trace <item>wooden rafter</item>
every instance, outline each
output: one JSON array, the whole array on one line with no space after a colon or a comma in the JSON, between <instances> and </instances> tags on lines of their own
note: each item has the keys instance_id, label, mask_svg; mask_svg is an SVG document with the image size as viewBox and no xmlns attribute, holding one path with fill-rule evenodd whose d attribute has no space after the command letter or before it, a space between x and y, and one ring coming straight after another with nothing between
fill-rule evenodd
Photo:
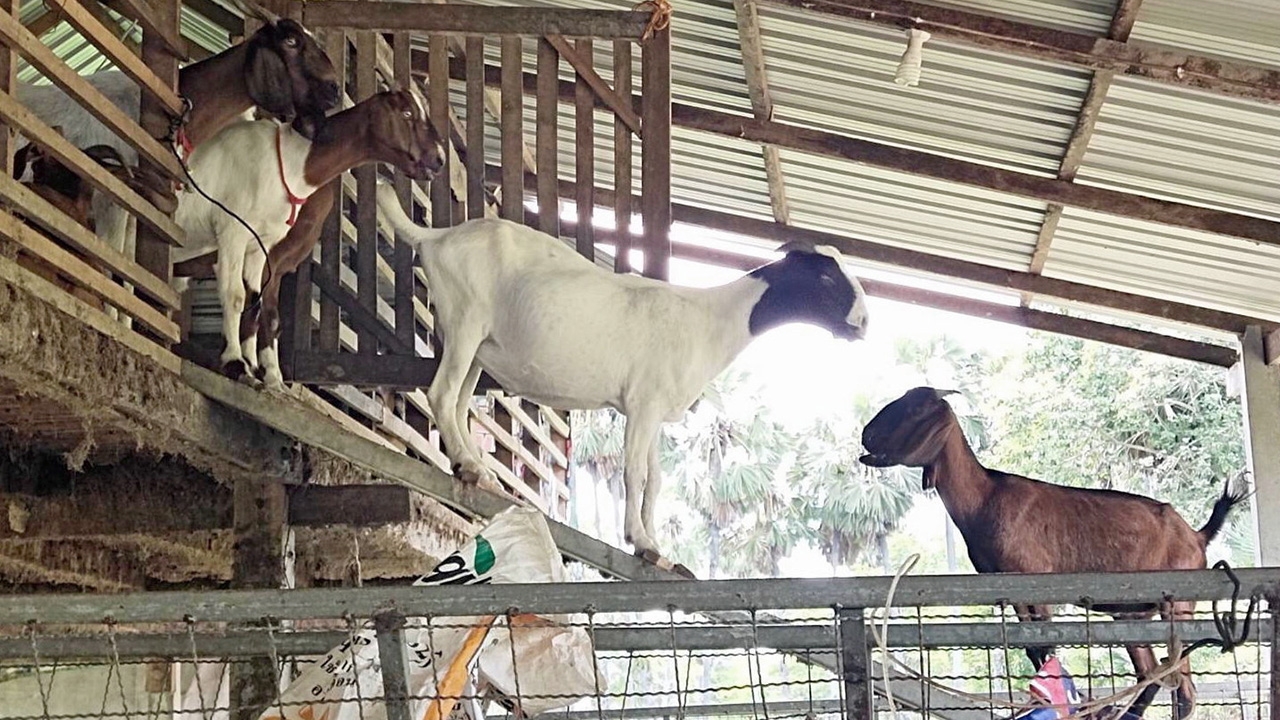
<instances>
[{"instance_id":1,"label":"wooden rafter","mask_svg":"<svg viewBox=\"0 0 1280 720\"><path fill-rule=\"evenodd\" d=\"M848 257L872 263L961 280L998 289L1028 292L1073 302L1238 334L1250 325L1260 325L1269 329L1278 325L1273 321L1139 295L957 259L910 249L894 247L841 234L796 227L683 204L673 204L673 217L675 222L781 243L791 240L801 240L834 246ZM614 205L616 199L610 190L596 189L597 203L604 208ZM574 184L568 181L560 181L560 193L574 193ZM533 189L533 176L526 176L525 188ZM496 178L497 167L490 167L486 173Z\"/></svg>"},{"instance_id":2,"label":"wooden rafter","mask_svg":"<svg viewBox=\"0 0 1280 720\"><path fill-rule=\"evenodd\" d=\"M849 136L767 120L760 120L715 110L672 103L673 126L727 136L901 172L1117 216L1217 233L1280 246L1280 223L1266 219L1151 198L1145 196L1045 177L858 139ZM573 99L573 82L561 81L559 89L560 100L568 102ZM485 69L485 84L496 85L500 79L499 69L489 64ZM450 64L450 76L457 81L465 78L465 66L455 61ZM523 82L527 92L536 88L536 75L525 72ZM639 96L633 96L633 103L639 103Z\"/></svg>"},{"instance_id":3,"label":"wooden rafter","mask_svg":"<svg viewBox=\"0 0 1280 720\"><path fill-rule=\"evenodd\" d=\"M1099 114L1104 103L1115 75L1113 70L1098 70L1094 74L1082 105L1062 159L1058 173L1058 179L1073 182L1078 172L1094 132ZM1051 203L1048 207L1029 266L1030 272L1037 274L1042 272L1047 261L1054 235L1064 209L1063 204ZM1126 42L1136 20L1142 0L1121 0L1114 14L1108 34L1109 39L1121 42ZM1023 295L1024 306L1030 299L1030 295Z\"/></svg>"},{"instance_id":4,"label":"wooden rafter","mask_svg":"<svg viewBox=\"0 0 1280 720\"><path fill-rule=\"evenodd\" d=\"M753 113L758 120L772 120L774 112L765 63L759 16L755 0L733 0L744 71ZM774 220L786 224L791 223L785 185L785 177L782 169L779 149L772 145L762 145L761 151L764 164Z\"/></svg>"},{"instance_id":5,"label":"wooden rafter","mask_svg":"<svg viewBox=\"0 0 1280 720\"><path fill-rule=\"evenodd\" d=\"M766 0L771 4L884 26L928 30L935 39L971 45L1002 53L1114 72L1169 84L1264 102L1280 102L1280 70L1250 63L1198 56L1185 50L1144 43L1130 43L922 3L903 0ZM1126 16L1121 23L1131 25L1132 20Z\"/></svg>"}]
</instances>

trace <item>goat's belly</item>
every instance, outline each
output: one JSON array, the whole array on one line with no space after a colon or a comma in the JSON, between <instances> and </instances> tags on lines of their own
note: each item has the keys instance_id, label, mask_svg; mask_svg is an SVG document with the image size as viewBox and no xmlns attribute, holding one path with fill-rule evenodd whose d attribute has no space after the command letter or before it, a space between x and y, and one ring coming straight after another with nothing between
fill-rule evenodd
<instances>
[{"instance_id":1,"label":"goat's belly","mask_svg":"<svg viewBox=\"0 0 1280 720\"><path fill-rule=\"evenodd\" d=\"M611 378L607 368L594 368L547 361L532 361L518 353L508 354L491 342L485 342L476 354L480 366L501 385L506 392L546 405L565 410L574 409L589 410L620 406L618 383Z\"/></svg>"}]
</instances>

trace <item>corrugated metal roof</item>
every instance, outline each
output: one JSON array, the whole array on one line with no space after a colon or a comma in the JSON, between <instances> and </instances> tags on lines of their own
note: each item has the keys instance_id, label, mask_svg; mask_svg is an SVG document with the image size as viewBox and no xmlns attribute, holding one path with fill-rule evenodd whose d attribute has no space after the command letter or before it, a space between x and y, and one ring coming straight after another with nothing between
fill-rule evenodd
<instances>
[{"instance_id":1,"label":"corrugated metal roof","mask_svg":"<svg viewBox=\"0 0 1280 720\"><path fill-rule=\"evenodd\" d=\"M1280 286L1280 247L1260 245L1240 239L1117 218L1075 209L1066 209L1059 224L1051 254L1044 271L1046 275L1161 298L1280 321L1280 296L1274 290Z\"/></svg>"},{"instance_id":2,"label":"corrugated metal roof","mask_svg":"<svg viewBox=\"0 0 1280 720\"><path fill-rule=\"evenodd\" d=\"M905 35L892 29L820 18L808 12L762 6L761 22L776 119L999 166L1048 174L1056 172L1089 81L1088 72L1010 58L951 44L927 42L921 84L914 88L904 88L892 82L898 61L905 48Z\"/></svg>"},{"instance_id":3,"label":"corrugated metal roof","mask_svg":"<svg viewBox=\"0 0 1280 720\"><path fill-rule=\"evenodd\" d=\"M1011 20L1076 32L1103 34L1108 30L1116 4L1115 0L941 0L930 4L958 9Z\"/></svg>"},{"instance_id":4,"label":"corrugated metal roof","mask_svg":"<svg viewBox=\"0 0 1280 720\"><path fill-rule=\"evenodd\" d=\"M847 234L864 239L1009 268L1024 269L1029 262L1045 210L1045 204L935 180L792 152L783 152L783 166L787 174L787 194L794 223L801 226Z\"/></svg>"},{"instance_id":5,"label":"corrugated metal roof","mask_svg":"<svg viewBox=\"0 0 1280 720\"><path fill-rule=\"evenodd\" d=\"M1144 0L1130 39L1156 43L1181 48L1201 54L1246 61L1280 67L1280 4L1272 0L1215 0L1211 3L1182 0Z\"/></svg>"},{"instance_id":6,"label":"corrugated metal roof","mask_svg":"<svg viewBox=\"0 0 1280 720\"><path fill-rule=\"evenodd\" d=\"M1270 106L1129 79L1116 79L1099 114L1097 126L1076 180L1106 186L1124 191L1280 220L1280 112Z\"/></svg>"}]
</instances>

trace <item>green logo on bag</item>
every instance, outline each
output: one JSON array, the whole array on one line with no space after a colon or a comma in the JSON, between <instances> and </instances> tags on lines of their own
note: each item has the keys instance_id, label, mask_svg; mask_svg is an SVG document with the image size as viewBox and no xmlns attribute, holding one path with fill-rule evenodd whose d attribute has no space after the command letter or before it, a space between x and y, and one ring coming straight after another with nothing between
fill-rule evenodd
<instances>
[{"instance_id":1,"label":"green logo on bag","mask_svg":"<svg viewBox=\"0 0 1280 720\"><path fill-rule=\"evenodd\" d=\"M483 536L478 535L475 539L476 543L476 549L474 557L475 574L481 576L491 571L495 563L495 554L491 545Z\"/></svg>"}]
</instances>

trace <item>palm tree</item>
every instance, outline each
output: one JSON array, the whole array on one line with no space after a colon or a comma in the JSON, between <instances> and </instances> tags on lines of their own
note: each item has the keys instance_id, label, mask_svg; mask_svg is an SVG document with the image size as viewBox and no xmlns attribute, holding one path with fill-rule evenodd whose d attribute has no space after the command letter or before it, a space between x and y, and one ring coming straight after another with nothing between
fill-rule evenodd
<instances>
[{"instance_id":1,"label":"palm tree","mask_svg":"<svg viewBox=\"0 0 1280 720\"><path fill-rule=\"evenodd\" d=\"M603 515L597 485L603 483L613 501L611 510L614 518L615 543L621 542L624 489L623 483L625 418L613 410L573 411L571 417L573 431L572 460L575 472L584 471L592 477L591 487L597 536L602 536L604 532L602 521Z\"/></svg>"}]
</instances>

